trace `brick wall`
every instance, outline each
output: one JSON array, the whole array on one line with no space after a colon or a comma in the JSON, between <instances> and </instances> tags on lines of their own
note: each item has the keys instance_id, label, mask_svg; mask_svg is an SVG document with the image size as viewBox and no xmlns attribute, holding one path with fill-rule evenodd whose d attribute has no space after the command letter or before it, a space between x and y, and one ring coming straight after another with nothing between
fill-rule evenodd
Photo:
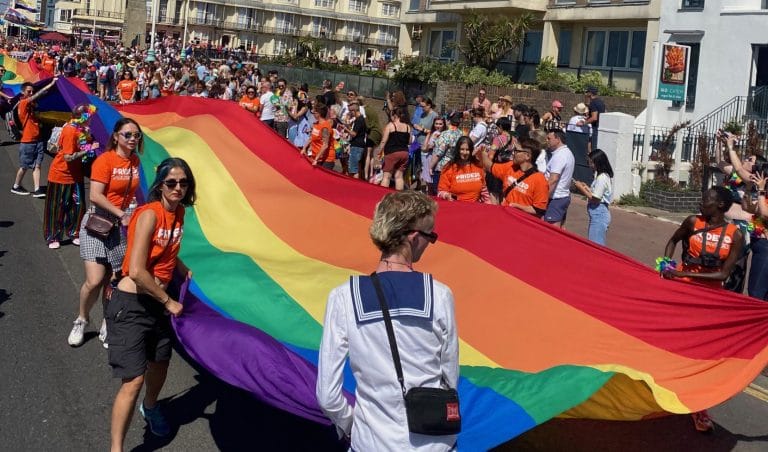
<instances>
[{"instance_id":1,"label":"brick wall","mask_svg":"<svg viewBox=\"0 0 768 452\"><path fill-rule=\"evenodd\" d=\"M497 101L499 96L510 95L515 103L522 103L535 108L542 114L549 110L553 99L558 99L564 104L563 115L564 120L571 117L573 107L584 100L584 95L580 94L543 91L527 88L485 87L488 99L492 102ZM446 110L469 108L481 85L468 86L460 82L438 82L434 102L439 112L443 105ZM617 97L602 97L608 112L621 112L636 116L645 109L646 100Z\"/></svg>"},{"instance_id":2,"label":"brick wall","mask_svg":"<svg viewBox=\"0 0 768 452\"><path fill-rule=\"evenodd\" d=\"M678 212L689 212L693 213L698 212L701 196L701 192L694 192L666 191L651 189L645 189L643 192L644 199L653 207L667 211Z\"/></svg>"}]
</instances>

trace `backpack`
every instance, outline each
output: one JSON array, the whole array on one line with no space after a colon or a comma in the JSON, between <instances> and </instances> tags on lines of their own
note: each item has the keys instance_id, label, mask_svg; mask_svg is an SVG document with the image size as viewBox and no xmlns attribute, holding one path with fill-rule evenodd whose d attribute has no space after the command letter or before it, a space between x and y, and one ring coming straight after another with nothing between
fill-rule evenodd
<instances>
[{"instance_id":1,"label":"backpack","mask_svg":"<svg viewBox=\"0 0 768 452\"><path fill-rule=\"evenodd\" d=\"M7 126L8 132L13 141L20 141L22 134L24 125L20 119L19 110L19 102L16 102L12 107L10 111L5 114L5 118Z\"/></svg>"},{"instance_id":2,"label":"backpack","mask_svg":"<svg viewBox=\"0 0 768 452\"><path fill-rule=\"evenodd\" d=\"M63 127L57 126L52 129L51 134L47 143L46 151L49 155L53 156L59 151L60 145L60 140Z\"/></svg>"}]
</instances>

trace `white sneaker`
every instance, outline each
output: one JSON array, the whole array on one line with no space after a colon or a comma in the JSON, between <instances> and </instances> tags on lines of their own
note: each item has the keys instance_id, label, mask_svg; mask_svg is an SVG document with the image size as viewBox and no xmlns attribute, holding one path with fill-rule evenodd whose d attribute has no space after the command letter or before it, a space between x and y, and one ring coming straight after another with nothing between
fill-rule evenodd
<instances>
[{"instance_id":1,"label":"white sneaker","mask_svg":"<svg viewBox=\"0 0 768 452\"><path fill-rule=\"evenodd\" d=\"M107 330L106 321L102 319L102 322L99 333L99 339L103 344L103 348L108 348L107 337Z\"/></svg>"},{"instance_id":2,"label":"white sneaker","mask_svg":"<svg viewBox=\"0 0 768 452\"><path fill-rule=\"evenodd\" d=\"M88 321L78 317L73 323L73 327L69 335L68 339L68 343L70 346L77 347L82 345L84 340L84 332L85 328L88 324Z\"/></svg>"}]
</instances>

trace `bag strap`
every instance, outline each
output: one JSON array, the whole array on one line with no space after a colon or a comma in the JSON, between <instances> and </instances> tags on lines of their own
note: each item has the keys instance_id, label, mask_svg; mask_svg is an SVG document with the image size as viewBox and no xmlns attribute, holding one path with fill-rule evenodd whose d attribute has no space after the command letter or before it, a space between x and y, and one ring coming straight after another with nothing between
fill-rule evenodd
<instances>
[{"instance_id":1,"label":"bag strap","mask_svg":"<svg viewBox=\"0 0 768 452\"><path fill-rule=\"evenodd\" d=\"M372 272L370 276L377 294L384 319L389 343L398 381L401 387L404 398L406 396L406 390L404 384L404 380L400 357L397 347L394 331L390 315L383 290L381 286L380 280L376 272Z\"/></svg>"},{"instance_id":2,"label":"bag strap","mask_svg":"<svg viewBox=\"0 0 768 452\"><path fill-rule=\"evenodd\" d=\"M129 160L129 181L123 196L123 200L121 204L121 210L125 210L127 203L126 204L128 193L129 193L132 181L133 173L133 169L131 165L130 164L130 157Z\"/></svg>"},{"instance_id":3,"label":"bag strap","mask_svg":"<svg viewBox=\"0 0 768 452\"><path fill-rule=\"evenodd\" d=\"M536 172L537 172L537 168L535 167L530 168L524 172L523 176L505 189L502 195L501 199L505 199L511 190L515 188L518 184Z\"/></svg>"}]
</instances>

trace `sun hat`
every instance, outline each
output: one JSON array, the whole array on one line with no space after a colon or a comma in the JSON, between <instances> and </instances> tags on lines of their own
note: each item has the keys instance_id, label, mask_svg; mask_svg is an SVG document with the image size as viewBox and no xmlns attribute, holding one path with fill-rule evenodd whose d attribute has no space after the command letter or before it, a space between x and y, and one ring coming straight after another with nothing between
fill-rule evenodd
<instances>
[{"instance_id":1,"label":"sun hat","mask_svg":"<svg viewBox=\"0 0 768 452\"><path fill-rule=\"evenodd\" d=\"M583 103L579 103L574 107L574 111L579 114L583 115L587 114L588 110L587 106Z\"/></svg>"}]
</instances>

